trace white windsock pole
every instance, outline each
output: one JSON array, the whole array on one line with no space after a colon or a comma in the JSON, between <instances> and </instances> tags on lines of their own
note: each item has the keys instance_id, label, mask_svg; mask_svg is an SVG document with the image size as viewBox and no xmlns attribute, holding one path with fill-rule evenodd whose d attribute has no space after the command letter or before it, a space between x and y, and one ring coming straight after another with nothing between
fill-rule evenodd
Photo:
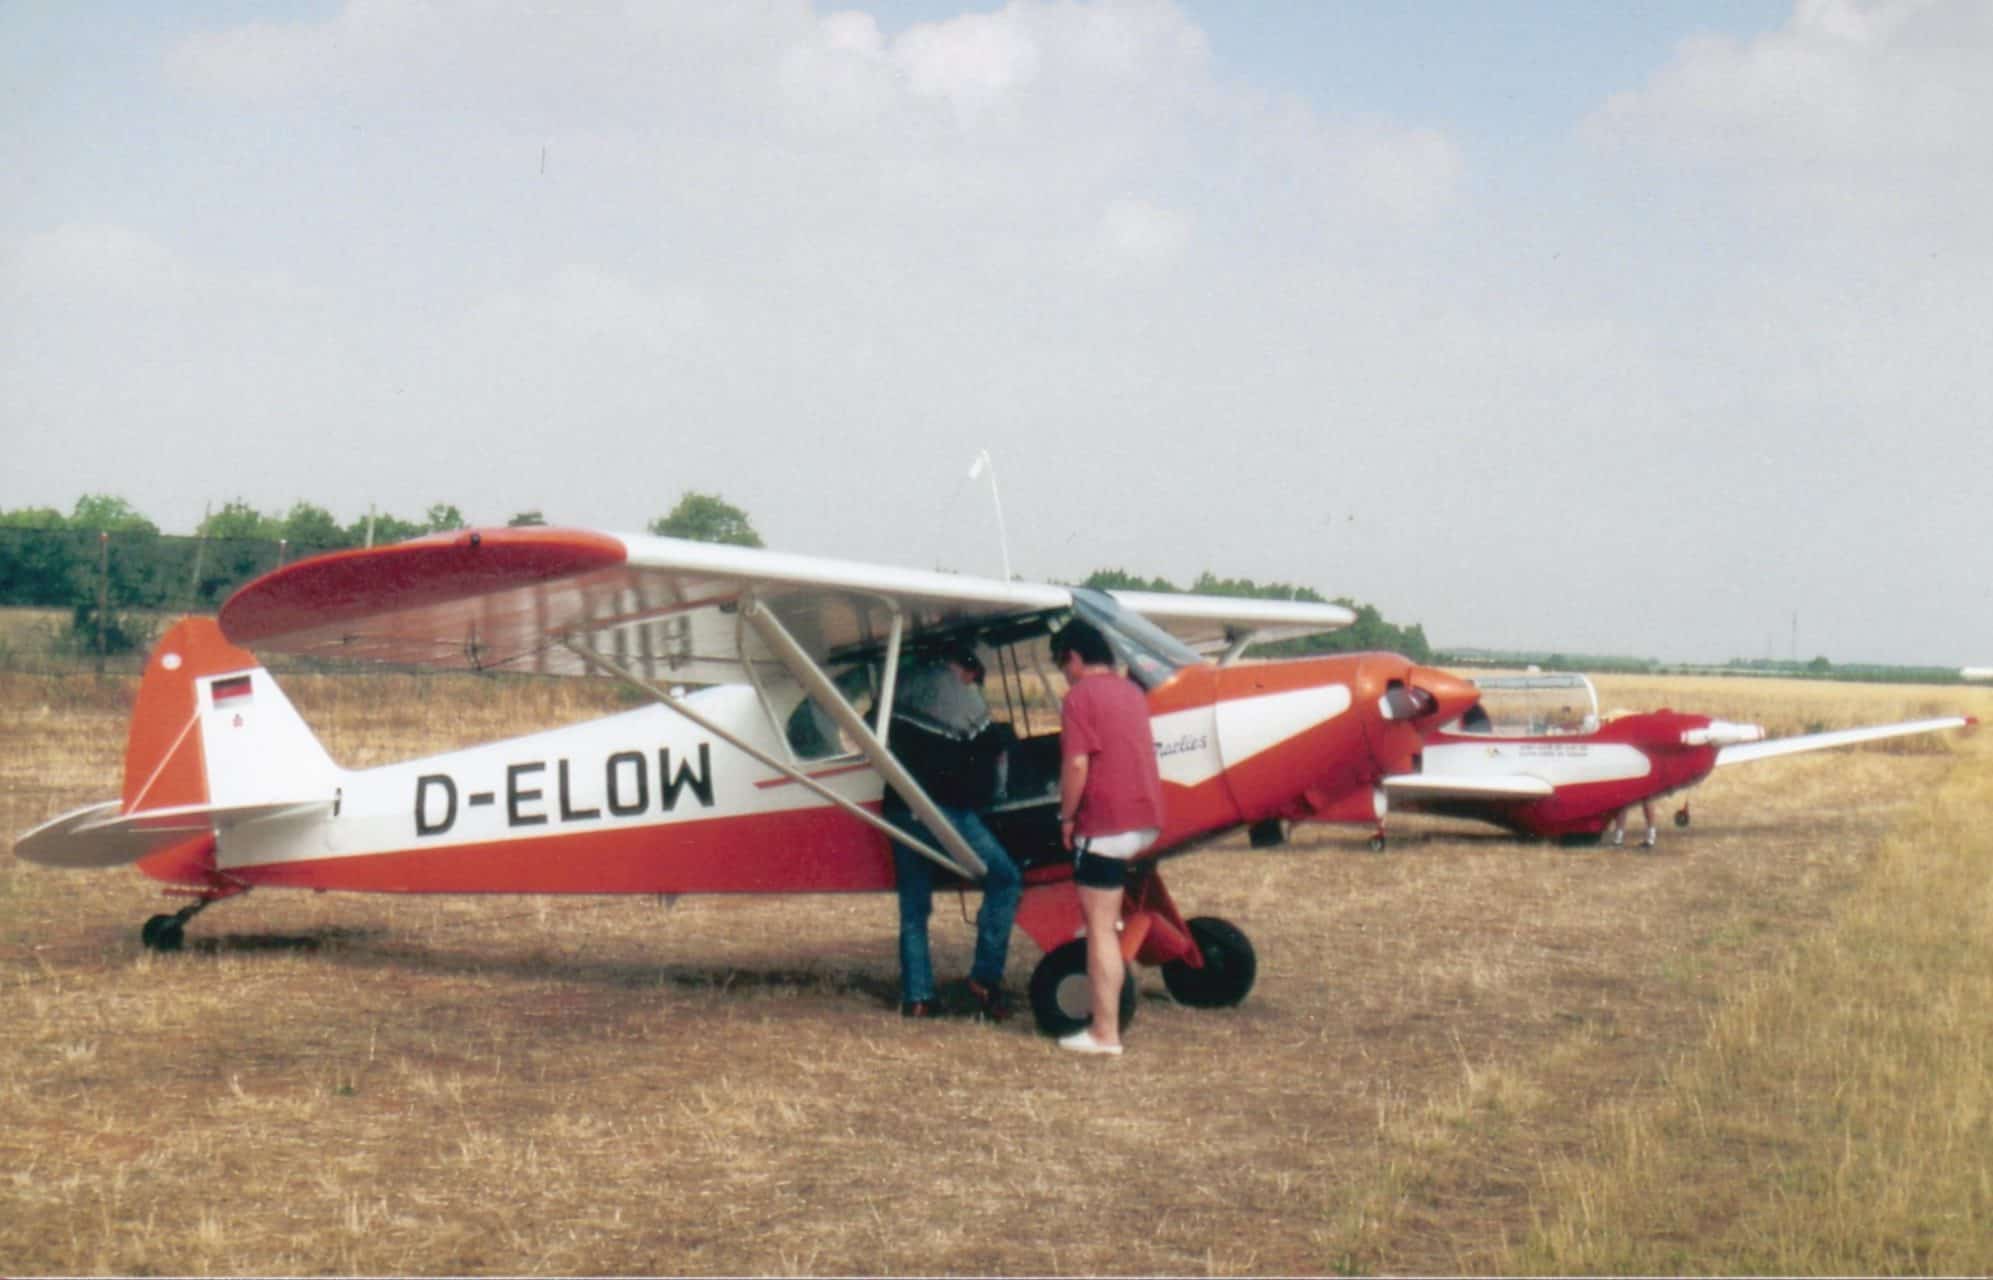
<instances>
[{"instance_id":1,"label":"white windsock pole","mask_svg":"<svg viewBox=\"0 0 1993 1280\"><path fill-rule=\"evenodd\" d=\"M1002 558L1003 578L1006 583L1013 579L1007 543L1007 535L993 461L987 449L980 450L969 471L969 479L974 480L987 470L990 478L993 503L999 528L1000 549Z\"/></svg>"}]
</instances>

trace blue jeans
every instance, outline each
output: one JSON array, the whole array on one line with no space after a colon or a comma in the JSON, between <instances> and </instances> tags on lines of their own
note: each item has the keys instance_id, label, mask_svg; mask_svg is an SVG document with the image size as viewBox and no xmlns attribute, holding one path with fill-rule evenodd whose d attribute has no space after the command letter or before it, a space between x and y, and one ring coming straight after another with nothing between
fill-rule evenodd
<instances>
[{"instance_id":1,"label":"blue jeans","mask_svg":"<svg viewBox=\"0 0 1993 1280\"><path fill-rule=\"evenodd\" d=\"M999 986L1005 970L1009 940L1021 896L1021 875L1015 863L974 810L937 806L988 868L977 918L976 942L970 978L988 988ZM936 997L928 931L936 864L895 840L891 845L895 865L899 912L899 943L903 1002L930 1001ZM920 822L894 804L885 813L888 820L939 848L940 844Z\"/></svg>"}]
</instances>

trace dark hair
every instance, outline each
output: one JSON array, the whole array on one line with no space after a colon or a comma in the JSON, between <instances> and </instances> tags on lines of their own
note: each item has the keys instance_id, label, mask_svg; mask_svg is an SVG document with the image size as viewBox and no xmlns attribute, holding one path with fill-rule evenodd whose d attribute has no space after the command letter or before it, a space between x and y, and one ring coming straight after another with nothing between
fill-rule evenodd
<instances>
[{"instance_id":1,"label":"dark hair","mask_svg":"<svg viewBox=\"0 0 1993 1280\"><path fill-rule=\"evenodd\" d=\"M986 674L984 666L972 642L963 642L944 651L942 655L944 660L966 670L977 683L983 682Z\"/></svg>"},{"instance_id":2,"label":"dark hair","mask_svg":"<svg viewBox=\"0 0 1993 1280\"><path fill-rule=\"evenodd\" d=\"M1074 619L1054 634L1051 640L1051 653L1055 663L1063 664L1067 653L1076 653L1086 665L1112 665L1114 661L1113 651L1104 635L1097 627L1082 619Z\"/></svg>"}]
</instances>

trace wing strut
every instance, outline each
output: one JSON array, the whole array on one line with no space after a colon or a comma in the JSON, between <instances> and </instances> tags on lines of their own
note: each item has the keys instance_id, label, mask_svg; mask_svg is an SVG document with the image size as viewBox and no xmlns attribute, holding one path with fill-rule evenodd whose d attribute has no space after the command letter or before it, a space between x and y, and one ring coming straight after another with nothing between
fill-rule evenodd
<instances>
[{"instance_id":1,"label":"wing strut","mask_svg":"<svg viewBox=\"0 0 1993 1280\"><path fill-rule=\"evenodd\" d=\"M658 687L618 663L576 642L572 637L563 637L561 643L589 666L620 679L652 697L706 731L869 824L956 875L967 875L963 868L937 850L888 823L883 818L835 792L788 763L775 758L691 707L683 700ZM944 823L942 829L959 841L951 826Z\"/></svg>"},{"instance_id":2,"label":"wing strut","mask_svg":"<svg viewBox=\"0 0 1993 1280\"><path fill-rule=\"evenodd\" d=\"M934 858L953 872L981 880L988 869L955 828L827 676L774 615L749 593L741 602L740 616L749 623L816 703L836 721L890 785L953 858Z\"/></svg>"}]
</instances>

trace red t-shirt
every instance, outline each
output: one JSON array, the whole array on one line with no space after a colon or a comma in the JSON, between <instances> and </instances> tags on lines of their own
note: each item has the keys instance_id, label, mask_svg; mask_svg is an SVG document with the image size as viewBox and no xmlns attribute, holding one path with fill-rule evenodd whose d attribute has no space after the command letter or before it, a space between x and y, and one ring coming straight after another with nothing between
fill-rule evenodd
<instances>
[{"instance_id":1,"label":"red t-shirt","mask_svg":"<svg viewBox=\"0 0 1993 1280\"><path fill-rule=\"evenodd\" d=\"M1090 756L1087 778L1076 815L1075 832L1079 836L1098 837L1163 827L1163 797L1147 703L1139 686L1121 676L1093 675L1082 678L1067 691L1062 704L1062 759Z\"/></svg>"}]
</instances>

